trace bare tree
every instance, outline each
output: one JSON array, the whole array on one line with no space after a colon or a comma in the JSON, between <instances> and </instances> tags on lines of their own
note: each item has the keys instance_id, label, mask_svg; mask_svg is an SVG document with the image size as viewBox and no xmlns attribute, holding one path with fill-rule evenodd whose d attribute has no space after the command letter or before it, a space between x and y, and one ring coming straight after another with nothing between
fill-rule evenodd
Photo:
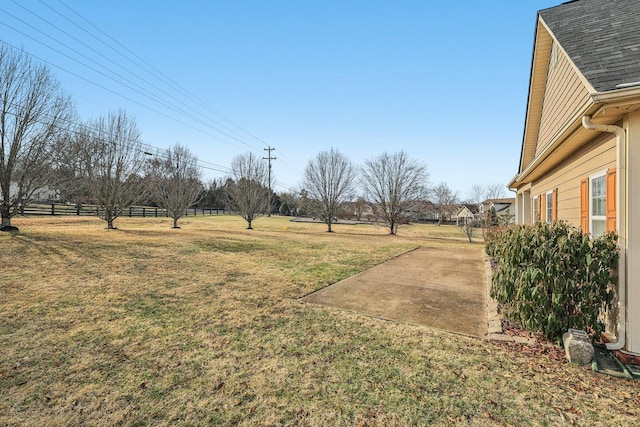
<instances>
[{"instance_id":1,"label":"bare tree","mask_svg":"<svg viewBox=\"0 0 640 427\"><path fill-rule=\"evenodd\" d=\"M231 167L234 180L227 182L229 201L233 209L238 212L241 217L247 221L247 229L252 229L252 222L257 218L265 214L267 209L267 201L269 196L268 183L268 172L267 165L252 153L237 156L232 160Z\"/></svg>"},{"instance_id":2,"label":"bare tree","mask_svg":"<svg viewBox=\"0 0 640 427\"><path fill-rule=\"evenodd\" d=\"M178 220L185 214L186 210L198 202L203 192L203 186L201 180L202 173L197 163L197 159L186 147L176 144L168 149L162 157L150 160L150 176L153 189L153 198L159 206L166 209L168 214L173 220L173 228L178 228Z\"/></svg>"},{"instance_id":3,"label":"bare tree","mask_svg":"<svg viewBox=\"0 0 640 427\"><path fill-rule=\"evenodd\" d=\"M495 183L486 186L486 199L500 199L505 197L506 193L506 186L501 183Z\"/></svg>"},{"instance_id":4,"label":"bare tree","mask_svg":"<svg viewBox=\"0 0 640 427\"><path fill-rule=\"evenodd\" d=\"M327 226L327 232L332 232L332 225L336 220L341 205L352 195L356 178L356 168L350 160L336 149L332 149L318 153L315 158L309 161L304 172L303 186L307 192L310 212L322 220Z\"/></svg>"},{"instance_id":5,"label":"bare tree","mask_svg":"<svg viewBox=\"0 0 640 427\"><path fill-rule=\"evenodd\" d=\"M470 202L479 205L486 199L487 189L486 191L485 187L479 184L474 184L471 188L467 194Z\"/></svg>"},{"instance_id":6,"label":"bare tree","mask_svg":"<svg viewBox=\"0 0 640 427\"><path fill-rule=\"evenodd\" d=\"M367 198L374 203L378 214L389 228L392 235L396 235L398 225L407 211L414 207L418 202L426 198L428 174L426 166L422 163L408 158L404 150L393 154L385 153L378 157L365 162L362 173L362 183Z\"/></svg>"},{"instance_id":7,"label":"bare tree","mask_svg":"<svg viewBox=\"0 0 640 427\"><path fill-rule=\"evenodd\" d=\"M63 95L58 81L53 78L47 67L33 63L24 52L0 46L0 214L1 220L0 229L17 229L11 226L11 219L19 210L20 206L28 203L37 192L47 186L51 181L53 173L51 147L59 127L67 121L72 111L69 99Z\"/></svg>"},{"instance_id":8,"label":"bare tree","mask_svg":"<svg viewBox=\"0 0 640 427\"><path fill-rule=\"evenodd\" d=\"M433 190L434 203L436 204L438 211L438 225L440 226L447 215L451 215L452 210L454 209L456 204L458 200L457 192L455 192L445 183L443 182L436 186Z\"/></svg>"},{"instance_id":9,"label":"bare tree","mask_svg":"<svg viewBox=\"0 0 640 427\"><path fill-rule=\"evenodd\" d=\"M54 184L61 200L70 203L80 204L85 203L91 198L91 192L87 177L82 172L82 163L79 155L80 151L78 147L86 141L87 137L85 126L80 124L74 124L63 131L63 133L56 138L56 142L53 150L54 154L54 163L55 171Z\"/></svg>"},{"instance_id":10,"label":"bare tree","mask_svg":"<svg viewBox=\"0 0 640 427\"><path fill-rule=\"evenodd\" d=\"M468 239L469 243L472 243L472 239L474 234L476 225L476 221L472 219L467 218L464 222L464 223L459 226L461 231L463 232Z\"/></svg>"},{"instance_id":11,"label":"bare tree","mask_svg":"<svg viewBox=\"0 0 640 427\"><path fill-rule=\"evenodd\" d=\"M79 154L81 173L87 177L91 195L97 206L97 215L107 222L107 229L114 229L113 221L121 215L125 209L131 206L144 197L144 182L140 175L145 159L145 153L140 144L140 134L133 119L127 116L123 110L116 113L111 113L106 117L101 117L77 134L76 146Z\"/></svg>"}]
</instances>

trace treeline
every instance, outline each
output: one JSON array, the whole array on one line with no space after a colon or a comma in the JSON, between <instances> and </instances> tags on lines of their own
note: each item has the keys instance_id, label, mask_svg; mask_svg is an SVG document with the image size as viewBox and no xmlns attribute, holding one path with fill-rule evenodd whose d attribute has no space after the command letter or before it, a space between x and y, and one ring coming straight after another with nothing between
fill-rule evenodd
<instances>
[{"instance_id":1,"label":"treeline","mask_svg":"<svg viewBox=\"0 0 640 427\"><path fill-rule=\"evenodd\" d=\"M105 221L107 228L114 228L114 221L137 205L157 207L173 219L173 227L177 229L179 220L191 209L199 207L225 207L245 218L249 230L257 216L274 214L311 216L325 223L329 232L339 216L356 216L384 223L394 235L399 225L413 218L436 217L440 223L451 217L458 204L458 195L444 183L429 188L426 164L410 158L405 152L385 153L367 160L360 166L354 165L346 156L335 149L320 152L307 163L299 190L277 194L272 191L273 176L264 159L251 153L236 156L230 164L231 176L204 183L198 161L186 146L178 144L160 151L143 144L135 120L123 110L109 112L88 121L80 121L70 98L66 96L46 66L32 62L25 52L0 45L0 204L1 230L13 230L11 220L35 200L54 200L76 206L88 204L95 206L95 214Z\"/></svg>"}]
</instances>

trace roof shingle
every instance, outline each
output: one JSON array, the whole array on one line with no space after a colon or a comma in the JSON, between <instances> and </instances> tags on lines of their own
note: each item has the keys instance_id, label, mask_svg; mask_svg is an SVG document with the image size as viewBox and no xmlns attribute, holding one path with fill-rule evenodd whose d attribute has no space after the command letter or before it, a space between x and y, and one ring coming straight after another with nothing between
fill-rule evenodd
<instances>
[{"instance_id":1,"label":"roof shingle","mask_svg":"<svg viewBox=\"0 0 640 427\"><path fill-rule=\"evenodd\" d=\"M636 0L578 0L540 11L540 15L560 44L580 71L598 92L603 92L617 89L616 85L640 82L640 3Z\"/></svg>"}]
</instances>

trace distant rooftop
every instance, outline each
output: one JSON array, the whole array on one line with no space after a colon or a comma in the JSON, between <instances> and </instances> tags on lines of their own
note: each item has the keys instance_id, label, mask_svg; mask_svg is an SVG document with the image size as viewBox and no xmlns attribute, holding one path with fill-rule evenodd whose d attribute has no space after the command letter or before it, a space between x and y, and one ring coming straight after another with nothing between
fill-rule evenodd
<instances>
[{"instance_id":1,"label":"distant rooftop","mask_svg":"<svg viewBox=\"0 0 640 427\"><path fill-rule=\"evenodd\" d=\"M640 2L636 0L578 0L540 11L540 15L567 54L583 75L598 92L604 92L640 84Z\"/></svg>"},{"instance_id":2,"label":"distant rooftop","mask_svg":"<svg viewBox=\"0 0 640 427\"><path fill-rule=\"evenodd\" d=\"M490 204L492 203L497 204L514 204L515 202L515 198L501 198L499 199L487 199L481 203L484 204Z\"/></svg>"}]
</instances>

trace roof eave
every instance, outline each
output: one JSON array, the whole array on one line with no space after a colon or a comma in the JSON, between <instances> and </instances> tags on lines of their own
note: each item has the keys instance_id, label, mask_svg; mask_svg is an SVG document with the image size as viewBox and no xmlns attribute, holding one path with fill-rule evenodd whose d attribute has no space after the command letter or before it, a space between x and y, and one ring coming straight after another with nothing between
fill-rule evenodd
<instances>
[{"instance_id":1,"label":"roof eave","mask_svg":"<svg viewBox=\"0 0 640 427\"><path fill-rule=\"evenodd\" d=\"M567 128L566 132L561 135L541 152L536 155L526 168L514 176L508 184L509 189L515 189L525 183L527 178L531 173L539 168L551 154L571 136L576 130L581 128L581 121L583 115L591 115L595 118L599 117L599 112L604 112L607 108L618 107L626 105L637 105L640 109L640 86L634 87L618 89L605 92L596 92L589 94L592 102L591 105L575 116L573 121L574 125ZM609 125L619 121L620 115L611 117Z\"/></svg>"}]
</instances>

